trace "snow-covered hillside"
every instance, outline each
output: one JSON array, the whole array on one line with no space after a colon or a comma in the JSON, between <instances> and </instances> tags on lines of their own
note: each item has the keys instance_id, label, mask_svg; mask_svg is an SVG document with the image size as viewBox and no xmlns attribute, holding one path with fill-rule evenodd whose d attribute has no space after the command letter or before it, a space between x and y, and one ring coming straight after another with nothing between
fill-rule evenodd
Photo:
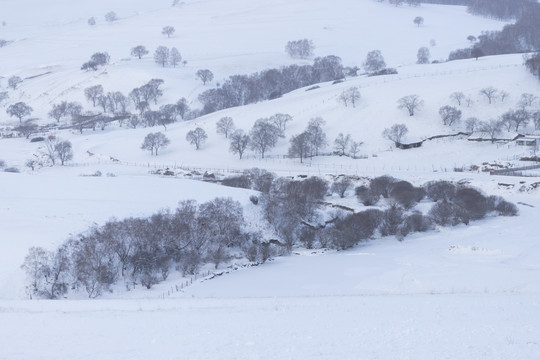
<instances>
[{"instance_id":1,"label":"snow-covered hillside","mask_svg":"<svg viewBox=\"0 0 540 360\"><path fill-rule=\"evenodd\" d=\"M8 106L21 100L31 106L38 125L55 122L47 116L53 103L78 100L87 111L100 111L84 98L84 89L101 83L106 91L128 92L154 78L164 79L163 96L151 109L186 98L192 108L200 107L197 96L235 74L246 74L292 64L311 64L313 59L291 59L283 49L289 40L313 39L316 56L338 55L346 66L361 66L368 52L378 48L397 75L348 77L341 83L321 83L316 90L298 89L277 99L229 109L161 127L131 129L114 123L103 130L54 130L52 135L72 142L75 157L64 166L26 167L27 161L43 154L45 144L20 137L0 138L0 212L0 324L0 359L148 359L153 358L224 359L509 359L540 359L540 254L536 225L540 203L536 178L498 177L477 170L483 163L518 164L519 157L532 154L532 149L511 144L469 142L463 137L425 141L421 148L400 151L380 133L395 123L407 124L409 141L464 131L464 123L451 127L443 125L438 111L444 104L459 107L463 118L494 119L516 105L522 93L540 94L540 83L525 70L521 54L444 62L450 51L470 45L467 36L502 28L506 23L468 15L465 7L432 5L398 7L372 0L338 0L331 3L302 0L180 0L174 7L171 0L120 0L70 1L0 0L0 38L10 42L0 49L0 92L7 91L10 98L0 103L0 133L20 122L5 113ZM192 282L178 271L150 290L117 288L98 300L28 300L21 265L31 245L52 250L67 239L113 218L146 216L190 198L202 202L224 195L240 202L252 227L261 221L261 208L248 200L255 191L225 187L188 178L181 173L193 169L225 176L252 167L264 168L283 176L352 174L366 177L389 174L417 185L437 179L465 182L518 204L519 217L490 218L460 226L410 236L400 243L393 237L371 240L346 251L294 249L292 256L277 258L256 267L234 269L234 262L222 265L209 276ZM230 152L228 139L216 133L216 121L229 115L237 128L248 132L256 120L281 112L292 116L284 135L264 159L250 150L242 160ZM354 140L362 142L359 159L326 155L304 161L286 158L291 136L301 133L315 116L324 118L329 152L338 133L350 134ZM161 68L151 55L158 46L177 47L187 64ZM172 142L155 157L140 147L147 133L162 131ZM417 93L425 102L414 117L397 108L398 98ZM79 70L94 52L109 52L111 63L95 72ZM186 141L186 133L198 127L205 129L209 138L198 151ZM357 107L346 107L337 100L343 91L357 86L362 96ZM509 95L490 104L478 91L490 85ZM428 46L434 64L416 65L417 49ZM330 195L327 200L354 207L359 205L351 189L344 200ZM198 69L211 69L216 79L204 86L195 74ZM458 106L449 96L459 90L472 99L470 104ZM129 55L135 45L144 45L151 52L140 60ZM174 177L157 176L149 172L169 167L179 174ZM15 75L24 79L17 89L8 89L7 79ZM177 30L170 38L160 32L166 24ZM104 15L114 10L119 20L106 22ZM421 27L412 23L416 15L425 18ZM16 167L20 173L4 173L4 167ZM87 23L94 16L96 25Z\"/></svg>"}]
</instances>

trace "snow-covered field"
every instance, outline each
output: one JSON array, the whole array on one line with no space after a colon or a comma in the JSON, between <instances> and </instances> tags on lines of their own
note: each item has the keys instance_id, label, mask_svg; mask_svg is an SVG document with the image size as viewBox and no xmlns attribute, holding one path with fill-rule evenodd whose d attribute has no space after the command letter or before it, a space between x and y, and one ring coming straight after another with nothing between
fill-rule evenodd
<instances>
[{"instance_id":1,"label":"snow-covered field","mask_svg":"<svg viewBox=\"0 0 540 360\"><path fill-rule=\"evenodd\" d=\"M464 139L428 141L420 149L396 150L380 134L393 123L406 123L411 139L458 132L464 128L443 126L438 113L453 91L462 91L475 100L470 107L462 106L463 118L493 119L515 105L522 93L540 94L540 83L524 70L521 54L416 66L416 50L427 45L434 60L444 60L450 51L468 45L467 36L502 28L503 22L469 16L464 7L428 5L398 8L370 0L338 0L329 5L305 0L254 1L185 0L172 8L171 1L68 1L0 0L0 38L13 42L0 49L0 91L7 91L7 78L16 74L26 80L0 106L0 128L18 124L5 114L5 107L20 100L32 106L39 123L46 124L51 104L64 100L80 102L91 110L82 90L99 83L107 90L127 92L153 78L165 79L163 105L185 97L197 108L197 95L233 74L244 74L295 63L311 63L289 58L282 49L288 40L313 38L316 56L340 55L345 65L361 65L368 51L380 48L389 66L397 68L398 75L348 78L341 84L322 84L315 90L300 89L275 100L230 109L159 129L107 127L104 131L58 131L56 135L73 143L74 159L66 166L44 167L31 172L24 163L40 151L40 145L22 138L0 139L0 159L22 171L0 175L0 359L391 359L540 359L540 249L536 222L540 205L539 190L519 191L536 182L536 178L497 177L478 172L453 173L453 169L486 163L513 163L531 150L511 144L472 143ZM209 280L198 279L180 292L175 289L184 279L177 273L151 290L117 291L98 300L27 300L22 262L31 245L52 249L71 236L114 217L145 216L189 198L202 202L225 195L241 202L249 221L257 222L258 209L248 201L252 192L183 178L151 176L148 171L167 167L178 170L194 168L223 173L254 167L266 168L281 175L354 174L364 176L390 174L418 185L433 179L466 180L485 191L518 203L520 217L490 218L464 226L408 237L401 243L392 238L376 239L343 252L295 250L290 257L277 258L260 266L235 270ZM285 136L263 161L251 153L241 161L228 151L227 140L215 133L215 123L223 116L232 116L237 127L248 131L256 119L280 112L293 115ZM312 117L323 116L329 144L341 131L364 143L360 151L368 159L322 156L300 164L297 159L285 159L290 136L302 132ZM159 45L178 48L188 63L179 68L159 68L150 55ZM172 143L156 157L139 149L145 134L162 130ZM413 118L395 107L397 99L410 93L422 96L426 104ZM80 65L98 50L111 53L111 64L97 72L80 72ZM358 108L344 107L336 98L350 86L359 86L362 97ZM199 152L185 141L185 133L200 125L210 136ZM509 97L490 106L477 92L488 85L508 92ZM194 74L201 68L212 69L217 79L204 87ZM131 48L142 43L152 52L140 60L128 56ZM177 31L170 39L160 33L163 26L174 25ZM108 24L102 16L115 10L120 20ZM425 24L418 28L412 20L417 16L425 17ZM331 200L357 204L351 190L345 200ZM94 15L97 24L91 28L86 21ZM100 170L102 177L88 176Z\"/></svg>"}]
</instances>

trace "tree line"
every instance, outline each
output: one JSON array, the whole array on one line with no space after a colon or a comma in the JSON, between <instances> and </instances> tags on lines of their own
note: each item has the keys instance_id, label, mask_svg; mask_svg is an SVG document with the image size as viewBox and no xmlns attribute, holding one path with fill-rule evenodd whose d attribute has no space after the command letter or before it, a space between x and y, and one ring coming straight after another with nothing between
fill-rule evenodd
<instances>
[{"instance_id":1,"label":"tree line","mask_svg":"<svg viewBox=\"0 0 540 360\"><path fill-rule=\"evenodd\" d=\"M182 201L174 211L164 210L145 218L112 219L101 226L96 226L66 241L54 251L48 251L40 247L31 247L22 266L29 279L27 290L30 295L54 299L64 296L70 291L83 291L91 298L99 296L117 284L124 284L128 290L140 285L149 289L155 284L167 279L171 271L181 271L184 275L197 273L202 265L210 263L216 267L235 258L244 258L251 262L262 263L275 254L287 254L296 246L342 249L346 249L371 238L393 235L402 241L409 233L430 231L437 226L453 226L481 219L488 215L517 216L517 207L498 196L487 196L477 189L445 181L433 181L416 188L411 183L388 176L377 177L354 189L359 202L371 208L358 212L325 212L323 200L332 192L342 197L353 185L353 179L343 176L335 178L331 186L326 180L318 177L308 177L300 180L276 176L268 171L256 168L248 170L245 174L224 179L223 185L253 189L260 192L259 196L253 195L249 198L254 205L262 206L264 218L278 239L265 239L261 233L247 231L241 204L229 198L218 198L199 205L193 200ZM433 202L430 210L424 213L417 211L414 207L421 201Z\"/></svg>"}]
</instances>

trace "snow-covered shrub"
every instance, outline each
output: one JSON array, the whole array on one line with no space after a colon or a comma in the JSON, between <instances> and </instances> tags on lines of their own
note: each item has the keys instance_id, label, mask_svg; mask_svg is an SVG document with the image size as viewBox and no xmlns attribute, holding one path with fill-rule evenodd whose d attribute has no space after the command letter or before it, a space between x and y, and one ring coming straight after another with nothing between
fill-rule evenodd
<instances>
[{"instance_id":1,"label":"snow-covered shrub","mask_svg":"<svg viewBox=\"0 0 540 360\"><path fill-rule=\"evenodd\" d=\"M452 183L448 181L442 180L438 180L434 181L427 182L423 187L426 192L426 197L434 201L445 200L449 201L453 199L455 195L456 191L456 186Z\"/></svg>"},{"instance_id":2,"label":"snow-covered shrub","mask_svg":"<svg viewBox=\"0 0 540 360\"><path fill-rule=\"evenodd\" d=\"M370 206L374 205L379 201L380 197L380 195L378 195L371 191L370 187L364 186L363 185L356 188L355 189L355 193L357 197L359 202L366 206Z\"/></svg>"},{"instance_id":3,"label":"snow-covered shrub","mask_svg":"<svg viewBox=\"0 0 540 360\"><path fill-rule=\"evenodd\" d=\"M248 175L241 175L237 176L234 176L223 179L221 183L225 186L240 188L249 189L251 188L251 181Z\"/></svg>"},{"instance_id":4,"label":"snow-covered shrub","mask_svg":"<svg viewBox=\"0 0 540 360\"><path fill-rule=\"evenodd\" d=\"M389 186L390 189L388 193L388 197L398 203L402 207L406 209L410 209L419 202L423 198L425 193L423 189L414 187L412 184L406 181L397 181Z\"/></svg>"}]
</instances>

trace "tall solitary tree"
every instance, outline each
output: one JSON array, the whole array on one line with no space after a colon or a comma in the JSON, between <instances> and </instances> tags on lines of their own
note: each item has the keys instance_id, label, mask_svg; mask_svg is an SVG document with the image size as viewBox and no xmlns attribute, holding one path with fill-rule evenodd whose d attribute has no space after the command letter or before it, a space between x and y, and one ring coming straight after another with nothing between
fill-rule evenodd
<instances>
[{"instance_id":1,"label":"tall solitary tree","mask_svg":"<svg viewBox=\"0 0 540 360\"><path fill-rule=\"evenodd\" d=\"M429 63L430 53L429 49L426 47L422 47L418 49L417 56L417 64L427 64Z\"/></svg>"},{"instance_id":2,"label":"tall solitary tree","mask_svg":"<svg viewBox=\"0 0 540 360\"><path fill-rule=\"evenodd\" d=\"M140 45L133 47L131 50L131 55L134 56L138 57L138 59L141 59L144 55L148 54L148 51L145 46L141 45Z\"/></svg>"},{"instance_id":3,"label":"tall solitary tree","mask_svg":"<svg viewBox=\"0 0 540 360\"><path fill-rule=\"evenodd\" d=\"M216 132L219 134L223 134L227 138L230 133L234 130L234 123L232 118L230 117L223 117L217 122L216 127Z\"/></svg>"},{"instance_id":4,"label":"tall solitary tree","mask_svg":"<svg viewBox=\"0 0 540 360\"><path fill-rule=\"evenodd\" d=\"M414 116L416 111L421 107L422 107L424 102L423 101L418 95L410 95L400 98L398 101L398 108L407 110L409 114L409 116Z\"/></svg>"},{"instance_id":5,"label":"tall solitary tree","mask_svg":"<svg viewBox=\"0 0 540 360\"><path fill-rule=\"evenodd\" d=\"M54 145L54 149L56 156L60 161L62 166L66 163L65 162L73 159L73 153L72 144L71 142L67 140L62 140L64 141L59 141Z\"/></svg>"},{"instance_id":6,"label":"tall solitary tree","mask_svg":"<svg viewBox=\"0 0 540 360\"><path fill-rule=\"evenodd\" d=\"M11 105L6 109L6 113L10 116L13 117L17 117L19 120L21 124L22 122L22 118L31 115L33 109L25 103L23 102L18 102L16 103Z\"/></svg>"},{"instance_id":7,"label":"tall solitary tree","mask_svg":"<svg viewBox=\"0 0 540 360\"><path fill-rule=\"evenodd\" d=\"M167 35L167 37L170 37L175 32L175 28L171 26L165 26L164 28L163 26L162 33L163 35Z\"/></svg>"},{"instance_id":8,"label":"tall solitary tree","mask_svg":"<svg viewBox=\"0 0 540 360\"><path fill-rule=\"evenodd\" d=\"M380 70L386 67L386 64L383 56L380 50L373 50L368 53L365 60L363 64L364 68L369 72L375 72Z\"/></svg>"},{"instance_id":9,"label":"tall solitary tree","mask_svg":"<svg viewBox=\"0 0 540 360\"><path fill-rule=\"evenodd\" d=\"M242 157L249 144L250 140L249 135L245 134L243 130L239 129L234 131L230 136L230 151L234 154L238 154L240 159L242 159Z\"/></svg>"},{"instance_id":10,"label":"tall solitary tree","mask_svg":"<svg viewBox=\"0 0 540 360\"><path fill-rule=\"evenodd\" d=\"M212 72L210 70L206 69L201 69L197 71L196 75L203 81L203 85L204 85L208 82L213 80L214 76Z\"/></svg>"},{"instance_id":11,"label":"tall solitary tree","mask_svg":"<svg viewBox=\"0 0 540 360\"><path fill-rule=\"evenodd\" d=\"M394 124L389 128L385 129L382 134L383 137L394 142L395 143L400 143L402 139L406 134L408 131L407 126L404 124Z\"/></svg>"},{"instance_id":12,"label":"tall solitary tree","mask_svg":"<svg viewBox=\"0 0 540 360\"><path fill-rule=\"evenodd\" d=\"M189 131L186 135L186 139L190 144L195 145L197 151L198 150L199 150L201 146L207 138L208 137L206 133L202 128L199 127L194 130Z\"/></svg>"},{"instance_id":13,"label":"tall solitary tree","mask_svg":"<svg viewBox=\"0 0 540 360\"><path fill-rule=\"evenodd\" d=\"M254 125L250 133L251 140L250 145L251 149L261 154L261 157L264 158L264 156L267 151L275 146L282 131L272 122L269 119L263 118L257 120Z\"/></svg>"}]
</instances>

